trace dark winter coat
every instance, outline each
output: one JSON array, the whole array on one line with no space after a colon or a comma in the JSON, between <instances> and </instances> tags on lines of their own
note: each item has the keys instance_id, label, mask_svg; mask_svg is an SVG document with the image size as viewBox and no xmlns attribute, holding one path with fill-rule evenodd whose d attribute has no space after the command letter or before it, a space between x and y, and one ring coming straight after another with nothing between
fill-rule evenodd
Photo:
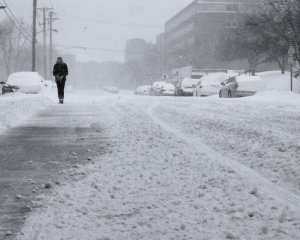
<instances>
[{"instance_id":1,"label":"dark winter coat","mask_svg":"<svg viewBox=\"0 0 300 240\"><path fill-rule=\"evenodd\" d=\"M57 82L57 80L61 80L66 81L66 77L68 74L68 68L67 64L63 63L59 64L60 63L57 63L54 65L53 74L55 77Z\"/></svg>"}]
</instances>

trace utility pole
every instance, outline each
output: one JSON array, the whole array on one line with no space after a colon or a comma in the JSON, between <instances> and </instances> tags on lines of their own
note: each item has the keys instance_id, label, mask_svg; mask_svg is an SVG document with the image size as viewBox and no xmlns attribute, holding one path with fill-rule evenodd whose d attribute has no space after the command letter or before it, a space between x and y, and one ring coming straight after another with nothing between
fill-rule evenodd
<instances>
[{"instance_id":1,"label":"utility pole","mask_svg":"<svg viewBox=\"0 0 300 240\"><path fill-rule=\"evenodd\" d=\"M46 8L43 8L43 42L44 58L44 79L47 80L47 40L46 42L47 38L47 34L46 30L47 32L46 25Z\"/></svg>"},{"instance_id":2,"label":"utility pole","mask_svg":"<svg viewBox=\"0 0 300 240\"><path fill-rule=\"evenodd\" d=\"M288 61L290 65L290 80L291 90L293 93L293 66L294 60L295 48L291 45L289 48L288 53L289 59Z\"/></svg>"},{"instance_id":3,"label":"utility pole","mask_svg":"<svg viewBox=\"0 0 300 240\"><path fill-rule=\"evenodd\" d=\"M53 11L50 11L49 15L50 27L50 50L49 59L50 69L49 67L50 74L50 78L52 81L52 76L51 72L52 68L53 54L53 31L52 33L53 29Z\"/></svg>"},{"instance_id":4,"label":"utility pole","mask_svg":"<svg viewBox=\"0 0 300 240\"><path fill-rule=\"evenodd\" d=\"M46 17L46 13L48 10L52 10L52 8L47 8L43 7L45 8L38 8L38 10L42 10L43 14L43 52L44 58L43 62L44 70L44 79L48 79L47 68L47 26Z\"/></svg>"},{"instance_id":5,"label":"utility pole","mask_svg":"<svg viewBox=\"0 0 300 240\"><path fill-rule=\"evenodd\" d=\"M58 20L58 18L53 18L54 11L50 11L49 13L49 17L48 21L49 19L50 31L50 50L49 59L50 69L49 67L50 75L50 79L52 79L52 75L51 72L52 74L53 62L53 31L58 31L53 29L53 21Z\"/></svg>"},{"instance_id":6,"label":"utility pole","mask_svg":"<svg viewBox=\"0 0 300 240\"><path fill-rule=\"evenodd\" d=\"M32 30L33 28L32 37L32 71L35 72L36 70L36 26L37 10L37 0L33 0L33 25Z\"/></svg>"}]
</instances>

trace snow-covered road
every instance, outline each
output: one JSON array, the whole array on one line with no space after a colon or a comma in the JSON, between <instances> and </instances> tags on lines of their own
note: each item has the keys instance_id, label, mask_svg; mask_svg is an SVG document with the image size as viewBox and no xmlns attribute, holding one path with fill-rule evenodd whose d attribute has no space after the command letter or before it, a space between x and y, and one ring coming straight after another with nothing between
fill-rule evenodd
<instances>
[{"instance_id":1,"label":"snow-covered road","mask_svg":"<svg viewBox=\"0 0 300 240\"><path fill-rule=\"evenodd\" d=\"M96 114L82 123L101 127L107 137L113 140L112 150L96 159L93 165L79 168L77 174L84 173L87 177L66 182L63 186L55 188L52 193L36 203L45 206L30 215L17 239L22 240L42 239L53 240L79 240L86 239L90 240L179 239L208 239L287 240L300 239L299 174L299 144L300 129L297 124L300 119L299 96L286 94L283 100L278 100L269 94L247 99L220 100L213 98L202 99L190 98L165 98L135 97L126 95L97 97L89 96L94 105Z\"/></svg>"}]
</instances>

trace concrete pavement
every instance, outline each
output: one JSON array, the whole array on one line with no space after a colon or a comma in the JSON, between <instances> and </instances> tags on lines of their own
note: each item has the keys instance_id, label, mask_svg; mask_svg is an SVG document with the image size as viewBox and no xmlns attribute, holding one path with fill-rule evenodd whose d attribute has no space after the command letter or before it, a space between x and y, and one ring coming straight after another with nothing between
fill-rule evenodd
<instances>
[{"instance_id":1,"label":"concrete pavement","mask_svg":"<svg viewBox=\"0 0 300 240\"><path fill-rule=\"evenodd\" d=\"M4 135L0 137L0 239L13 239L18 230L26 218L26 214L32 210L37 205L32 202L41 193L49 191L48 187L52 188L53 185L61 183L65 177L64 172L68 169L76 168L82 164L88 164L92 158L105 152L109 145L109 140L103 136L103 130L99 124L95 123L95 116L97 112L94 105L66 104L68 105L55 105L48 109L41 112L36 116L29 120L23 125L9 131Z\"/></svg>"}]
</instances>

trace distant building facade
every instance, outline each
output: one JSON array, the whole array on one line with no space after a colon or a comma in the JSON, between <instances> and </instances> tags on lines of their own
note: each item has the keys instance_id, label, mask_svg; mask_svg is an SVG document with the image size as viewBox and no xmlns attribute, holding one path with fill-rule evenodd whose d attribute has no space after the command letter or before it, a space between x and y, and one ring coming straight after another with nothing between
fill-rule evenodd
<instances>
[{"instance_id":1,"label":"distant building facade","mask_svg":"<svg viewBox=\"0 0 300 240\"><path fill-rule=\"evenodd\" d=\"M156 44L159 56L159 63L160 69L159 69L161 73L165 73L166 71L166 44L165 33L162 33L158 35L156 40Z\"/></svg>"},{"instance_id":2,"label":"distant building facade","mask_svg":"<svg viewBox=\"0 0 300 240\"><path fill-rule=\"evenodd\" d=\"M146 49L147 49L147 42L143 39L129 39L131 40L127 40L125 48L125 63L138 62L143 62Z\"/></svg>"},{"instance_id":3,"label":"distant building facade","mask_svg":"<svg viewBox=\"0 0 300 240\"><path fill-rule=\"evenodd\" d=\"M195 0L165 23L164 44L164 63L169 70L179 68L186 66L191 66L196 69L229 68L238 68L239 63L225 63L216 60L217 52L217 47L219 43L221 34L228 29L237 27L242 20L243 14L254 11L258 8L258 3L262 3L262 0Z\"/></svg>"}]
</instances>

